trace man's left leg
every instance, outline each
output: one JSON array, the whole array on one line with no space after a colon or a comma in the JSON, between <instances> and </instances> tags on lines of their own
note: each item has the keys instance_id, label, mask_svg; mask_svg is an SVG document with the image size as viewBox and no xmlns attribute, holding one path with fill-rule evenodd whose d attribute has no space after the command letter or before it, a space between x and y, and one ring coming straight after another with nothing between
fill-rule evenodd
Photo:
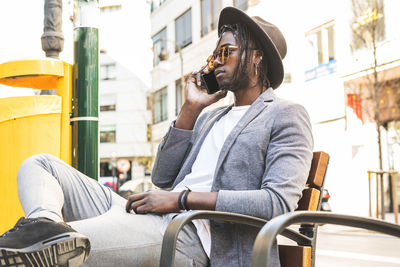
<instances>
[{"instance_id":1,"label":"man's left leg","mask_svg":"<svg viewBox=\"0 0 400 267\"><path fill-rule=\"evenodd\" d=\"M110 266L158 266L160 260L162 240L167 225L171 218L171 215L164 216L152 214L141 215L127 213L124 208L120 203L115 203L108 212L102 215L84 220L82 220L68 223L79 232L89 237L91 244L91 251L88 259L83 266L109 267ZM208 266L208 258L197 235L197 231L192 223L183 228L178 238L175 261L175 266Z\"/></svg>"}]
</instances>

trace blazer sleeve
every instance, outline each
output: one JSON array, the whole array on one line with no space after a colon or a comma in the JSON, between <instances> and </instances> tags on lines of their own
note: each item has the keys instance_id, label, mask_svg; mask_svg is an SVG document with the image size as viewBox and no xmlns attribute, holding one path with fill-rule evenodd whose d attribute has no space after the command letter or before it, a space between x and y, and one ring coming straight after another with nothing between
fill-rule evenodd
<instances>
[{"instance_id":1,"label":"blazer sleeve","mask_svg":"<svg viewBox=\"0 0 400 267\"><path fill-rule=\"evenodd\" d=\"M242 190L238 191L228 190L220 190L217 197L216 210L244 214L258 217L269 220L273 217L293 210L297 207L297 203L301 197L310 169L313 151L313 141L311 127L308 114L303 107L297 104L284 104L278 108L272 127L265 160L265 168L261 178L261 186L259 190Z\"/></svg>"},{"instance_id":2,"label":"blazer sleeve","mask_svg":"<svg viewBox=\"0 0 400 267\"><path fill-rule=\"evenodd\" d=\"M159 145L153 168L152 175L152 182L157 186L161 188L165 188L170 187L173 183L183 163L184 158L190 146L190 142L192 135L193 131L176 128L174 126L174 121L169 129L167 133L164 137Z\"/></svg>"}]
</instances>

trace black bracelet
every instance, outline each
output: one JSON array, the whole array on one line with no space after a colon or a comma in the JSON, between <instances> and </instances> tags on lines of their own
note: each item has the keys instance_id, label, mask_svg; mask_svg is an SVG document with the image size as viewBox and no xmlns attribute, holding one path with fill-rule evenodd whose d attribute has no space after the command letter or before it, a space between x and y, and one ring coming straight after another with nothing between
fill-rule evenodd
<instances>
[{"instance_id":1,"label":"black bracelet","mask_svg":"<svg viewBox=\"0 0 400 267\"><path fill-rule=\"evenodd\" d=\"M191 192L190 188L189 190L185 190L185 194L183 196L183 204L185 205L183 205L185 208L185 210L189 211L190 209L187 204L187 200L189 193L190 192Z\"/></svg>"},{"instance_id":2,"label":"black bracelet","mask_svg":"<svg viewBox=\"0 0 400 267\"><path fill-rule=\"evenodd\" d=\"M182 196L184 195L185 191L186 191L188 190L185 190L181 191L178 197L178 206L180 210L185 210L184 203Z\"/></svg>"}]
</instances>

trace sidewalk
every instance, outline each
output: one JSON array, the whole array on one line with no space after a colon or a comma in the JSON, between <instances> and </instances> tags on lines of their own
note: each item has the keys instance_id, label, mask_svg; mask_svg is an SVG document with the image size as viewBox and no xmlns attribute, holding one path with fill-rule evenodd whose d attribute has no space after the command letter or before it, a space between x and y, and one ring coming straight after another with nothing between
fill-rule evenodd
<instances>
[{"instance_id":1,"label":"sidewalk","mask_svg":"<svg viewBox=\"0 0 400 267\"><path fill-rule=\"evenodd\" d=\"M400 267L400 239L394 236L358 228L327 224L323 225L318 228L316 251L316 267L334 267L338 266L345 267L377 267ZM394 214L385 214L385 221L394 223Z\"/></svg>"}]
</instances>

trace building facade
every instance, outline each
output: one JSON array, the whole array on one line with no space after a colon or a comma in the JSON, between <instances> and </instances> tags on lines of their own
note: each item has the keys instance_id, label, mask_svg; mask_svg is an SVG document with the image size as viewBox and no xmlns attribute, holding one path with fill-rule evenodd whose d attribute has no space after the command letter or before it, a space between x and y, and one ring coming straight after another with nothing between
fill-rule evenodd
<instances>
[{"instance_id":1,"label":"building facade","mask_svg":"<svg viewBox=\"0 0 400 267\"><path fill-rule=\"evenodd\" d=\"M151 168L151 145L148 134L148 127L151 122L151 114L147 106L146 98L149 88L149 80L146 75L150 70L150 60L151 51L145 40L150 40L146 31L150 28L147 22L149 12L142 12L148 9L148 4L137 1L116 0L100 1L101 21L99 39L100 54L99 61L99 104L100 108L99 123L99 137L100 176L103 182L115 183L114 175L123 179L122 183L127 180L133 180L131 183L134 188L126 189L133 191L142 191L137 188L144 184L137 181L150 179L148 174ZM125 172L118 169L117 164L121 160L128 160L130 169Z\"/></svg>"},{"instance_id":2,"label":"building facade","mask_svg":"<svg viewBox=\"0 0 400 267\"><path fill-rule=\"evenodd\" d=\"M176 117L184 100L184 89L181 80L185 80L189 74L205 65L207 59L214 49L217 41L217 26L220 10L226 6L236 6L244 10L249 9L259 1L219 0L195 0L191 1L161 0L151 1L151 35L153 42L153 68L151 72L152 85L149 94L149 101L151 105L153 121L151 131L151 137L153 144L153 155L155 155L157 147L170 124ZM226 105L233 102L233 97L230 93L228 96L208 108L212 108L218 105Z\"/></svg>"},{"instance_id":3,"label":"building facade","mask_svg":"<svg viewBox=\"0 0 400 267\"><path fill-rule=\"evenodd\" d=\"M116 159L126 159L130 162L131 168L128 172L126 178L131 179L131 178L144 179L145 171L149 169L149 162L151 159L151 144L148 142L147 129L151 117L149 111L147 110L146 95L148 88L139 78L116 61L103 52L100 57L100 79L99 88L100 122L99 127L100 145L99 149L100 163L100 176L105 177L112 176L112 157L116 157Z\"/></svg>"},{"instance_id":4,"label":"building facade","mask_svg":"<svg viewBox=\"0 0 400 267\"><path fill-rule=\"evenodd\" d=\"M399 23L399 18L394 13L399 7L398 0L382 0L382 10L374 11L371 4L376 0L357 0L364 5L364 11L356 15L352 1L317 0L303 1L229 1L225 0L217 1L198 0L188 1L168 0L151 2L151 32L154 56L153 62L151 95L153 115L152 134L153 149L155 149L172 121L176 116L184 97L182 93L180 79L203 65L207 56L214 50L217 39L216 27L219 13L222 7L232 5L244 9L250 16L257 15L277 25L286 37L288 52L284 60L285 74L284 82L276 91L276 95L304 105L309 113L313 128L315 151L322 150L328 152L331 157L325 185L331 194L331 204L334 211L352 214L368 215L368 185L367 170L379 170L376 127L373 119L366 119L366 110L368 106L368 96L352 89L356 85L358 89L371 72L371 65L374 61L369 47L355 45L355 30L357 23L362 27L380 19L384 34L377 39L377 70L382 81L393 81L382 89L386 95L380 100L384 124L382 138L383 169L400 169L399 146L396 101L399 87L396 83L400 59L398 47L400 32L396 27ZM224 105L232 102L232 95L220 101L217 105ZM182 47L180 54L176 45ZM385 186L385 190L389 191L389 186Z\"/></svg>"}]
</instances>

